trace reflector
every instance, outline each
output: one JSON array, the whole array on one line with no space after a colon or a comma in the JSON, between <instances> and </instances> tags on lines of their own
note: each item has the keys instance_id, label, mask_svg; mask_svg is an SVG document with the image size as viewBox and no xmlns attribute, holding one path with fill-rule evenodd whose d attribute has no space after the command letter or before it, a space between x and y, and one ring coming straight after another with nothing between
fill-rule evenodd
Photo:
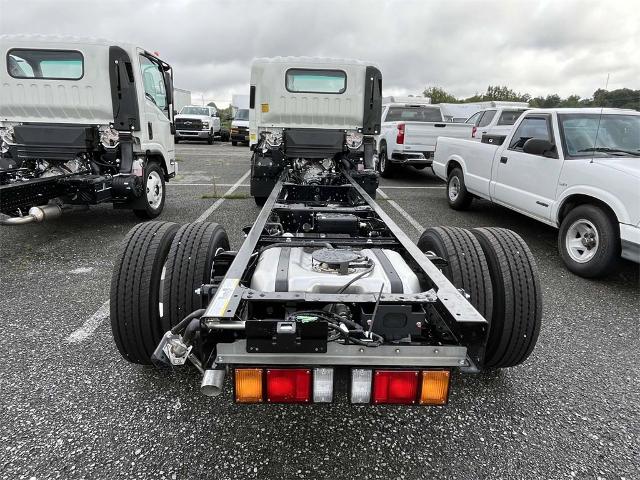
<instances>
[{"instance_id":1,"label":"reflector","mask_svg":"<svg viewBox=\"0 0 640 480\"><path fill-rule=\"evenodd\" d=\"M236 402L243 403L257 403L263 401L262 376L262 369L242 368L235 368L235 394Z\"/></svg>"},{"instance_id":2,"label":"reflector","mask_svg":"<svg viewBox=\"0 0 640 480\"><path fill-rule=\"evenodd\" d=\"M420 405L443 405L447 403L448 397L450 375L450 371L445 370L422 371L422 385L420 399Z\"/></svg>"},{"instance_id":3,"label":"reflector","mask_svg":"<svg viewBox=\"0 0 640 480\"><path fill-rule=\"evenodd\" d=\"M332 401L333 387L333 368L315 368L313 374L313 400L315 403L330 402Z\"/></svg>"},{"instance_id":4,"label":"reflector","mask_svg":"<svg viewBox=\"0 0 640 480\"><path fill-rule=\"evenodd\" d=\"M370 403L372 370L366 369L359 369L355 368L352 369L351 392L351 403L356 404Z\"/></svg>"},{"instance_id":5,"label":"reflector","mask_svg":"<svg viewBox=\"0 0 640 480\"><path fill-rule=\"evenodd\" d=\"M418 382L418 371L376 370L373 382L373 402L376 404L411 404L416 402Z\"/></svg>"},{"instance_id":6,"label":"reflector","mask_svg":"<svg viewBox=\"0 0 640 480\"><path fill-rule=\"evenodd\" d=\"M309 402L311 397L311 373L309 369L267 369L267 402L292 403L302 403Z\"/></svg>"}]
</instances>

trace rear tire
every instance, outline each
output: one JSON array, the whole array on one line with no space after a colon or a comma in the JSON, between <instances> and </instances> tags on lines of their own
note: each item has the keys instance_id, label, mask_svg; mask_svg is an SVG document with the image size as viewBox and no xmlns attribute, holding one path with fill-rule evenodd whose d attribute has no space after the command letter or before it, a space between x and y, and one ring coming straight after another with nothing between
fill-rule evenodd
<instances>
[{"instance_id":1,"label":"rear tire","mask_svg":"<svg viewBox=\"0 0 640 480\"><path fill-rule=\"evenodd\" d=\"M448 262L448 266L441 270L456 288L462 288L470 297L471 303L486 320L491 318L493 310L493 291L488 264L482 249L478 241L470 231L462 228L454 227L434 227L425 229L417 244L423 252L431 251Z\"/></svg>"},{"instance_id":2,"label":"rear tire","mask_svg":"<svg viewBox=\"0 0 640 480\"><path fill-rule=\"evenodd\" d=\"M215 223L207 222L194 222L181 226L174 238L167 258L164 282L162 323L165 330L170 329L190 313L204 307L201 296L194 291L202 285L211 282L212 272L215 257L220 251L229 250L229 242L227 234L223 227Z\"/></svg>"},{"instance_id":3,"label":"rear tire","mask_svg":"<svg viewBox=\"0 0 640 480\"><path fill-rule=\"evenodd\" d=\"M378 157L378 170L381 176L387 178L392 177L395 169L395 165L390 162L389 161L387 153L386 145L381 145L380 150Z\"/></svg>"},{"instance_id":4,"label":"rear tire","mask_svg":"<svg viewBox=\"0 0 640 480\"><path fill-rule=\"evenodd\" d=\"M563 220L558 234L558 248L561 256L567 268L572 272L582 277L593 278L606 275L616 266L620 253L620 241L617 223L602 209L594 205L584 204L578 206L569 212Z\"/></svg>"},{"instance_id":5,"label":"rear tire","mask_svg":"<svg viewBox=\"0 0 640 480\"><path fill-rule=\"evenodd\" d=\"M455 210L464 210L468 209L472 202L473 196L467 191L464 180L464 176L461 168L456 167L449 173L447 181L447 199L450 207Z\"/></svg>"},{"instance_id":6,"label":"rear tire","mask_svg":"<svg viewBox=\"0 0 640 480\"><path fill-rule=\"evenodd\" d=\"M537 341L541 325L542 307L542 297L537 267L530 249L521 237L510 229L493 228L477 228L472 230L483 250L488 263L493 289L493 313L490 324L489 333L483 368L494 369L511 367L522 363L531 353Z\"/></svg>"},{"instance_id":7,"label":"rear tire","mask_svg":"<svg viewBox=\"0 0 640 480\"><path fill-rule=\"evenodd\" d=\"M268 197L254 197L254 200L257 206L262 207L264 206Z\"/></svg>"},{"instance_id":8,"label":"rear tire","mask_svg":"<svg viewBox=\"0 0 640 480\"><path fill-rule=\"evenodd\" d=\"M155 221L138 224L130 230L122 244L113 269L110 296L110 318L113 337L120 354L130 362L141 364L151 364L151 355L160 341L165 331L161 323L159 307L161 274L174 237L179 227L176 223Z\"/></svg>"},{"instance_id":9,"label":"rear tire","mask_svg":"<svg viewBox=\"0 0 640 480\"><path fill-rule=\"evenodd\" d=\"M166 194L166 187L163 169L157 162L148 162L144 172L143 199L145 202L145 208L141 209L134 209L134 214L139 218L146 220L155 218L160 215L164 207Z\"/></svg>"}]
</instances>

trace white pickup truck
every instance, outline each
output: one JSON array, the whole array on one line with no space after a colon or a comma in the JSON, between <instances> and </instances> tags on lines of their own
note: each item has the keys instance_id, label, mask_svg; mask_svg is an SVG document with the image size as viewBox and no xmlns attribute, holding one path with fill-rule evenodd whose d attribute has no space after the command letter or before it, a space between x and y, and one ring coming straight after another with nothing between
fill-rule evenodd
<instances>
[{"instance_id":1,"label":"white pickup truck","mask_svg":"<svg viewBox=\"0 0 640 480\"><path fill-rule=\"evenodd\" d=\"M453 209L467 209L475 196L488 199L560 229L558 243L560 254L569 270L584 277L596 277L608 273L614 266L619 256L640 263L640 112L632 110L586 108L582 109L552 109L530 110L520 117L502 145L495 145L466 140L443 138L438 140L433 166L436 175L447 181L447 199Z\"/></svg>"},{"instance_id":2,"label":"white pickup truck","mask_svg":"<svg viewBox=\"0 0 640 480\"><path fill-rule=\"evenodd\" d=\"M513 126L521 115L528 109L524 108L503 107L496 107L482 110L471 116L465 123L473 125L471 136L475 141L483 141L486 143L496 143L501 144L510 132Z\"/></svg>"},{"instance_id":3,"label":"white pickup truck","mask_svg":"<svg viewBox=\"0 0 640 480\"><path fill-rule=\"evenodd\" d=\"M180 140L206 140L208 144L213 144L215 137L219 137L221 133L221 122L216 108L211 106L197 106L189 105L182 108L179 114L175 116L175 124L176 128L175 139L175 143L179 143Z\"/></svg>"},{"instance_id":4,"label":"white pickup truck","mask_svg":"<svg viewBox=\"0 0 640 480\"><path fill-rule=\"evenodd\" d=\"M418 169L422 169L432 164L437 139L441 136L460 138L471 138L472 125L448 122L444 121L440 106L427 103L429 99L424 99L409 97L406 100L390 97L391 101L383 105L381 132L376 138L378 155L378 170L383 177L388 177L392 175L395 168L400 165L410 165Z\"/></svg>"}]
</instances>

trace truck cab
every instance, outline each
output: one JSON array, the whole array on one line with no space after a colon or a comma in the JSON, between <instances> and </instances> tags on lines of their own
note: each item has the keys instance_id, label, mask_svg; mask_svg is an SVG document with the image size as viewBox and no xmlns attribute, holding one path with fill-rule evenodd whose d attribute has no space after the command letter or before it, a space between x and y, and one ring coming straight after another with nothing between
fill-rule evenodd
<instances>
[{"instance_id":1,"label":"truck cab","mask_svg":"<svg viewBox=\"0 0 640 480\"><path fill-rule=\"evenodd\" d=\"M165 182L175 175L177 167L173 137L173 83L171 66L152 53L137 46L95 39L21 35L17 36L0 36L0 55L4 63L0 68L0 164L0 212L11 217L0 222L4 224L28 223L57 216L70 205L87 205L111 202L117 208L130 208L141 218L152 218L160 214L164 206Z\"/></svg>"},{"instance_id":2,"label":"truck cab","mask_svg":"<svg viewBox=\"0 0 640 480\"><path fill-rule=\"evenodd\" d=\"M473 125L471 136L473 140L482 141L486 143L502 143L518 119L527 109L518 107L495 107L482 110L471 116L465 123Z\"/></svg>"},{"instance_id":3,"label":"truck cab","mask_svg":"<svg viewBox=\"0 0 640 480\"><path fill-rule=\"evenodd\" d=\"M176 126L175 140L177 144L181 140L205 140L209 144L213 144L215 137L220 137L221 125L219 115L216 108L211 106L201 106L189 105L182 108L175 118Z\"/></svg>"},{"instance_id":4,"label":"truck cab","mask_svg":"<svg viewBox=\"0 0 640 480\"><path fill-rule=\"evenodd\" d=\"M249 144L249 108L238 108L235 113L231 124L230 137L233 146L236 146L238 143Z\"/></svg>"}]
</instances>

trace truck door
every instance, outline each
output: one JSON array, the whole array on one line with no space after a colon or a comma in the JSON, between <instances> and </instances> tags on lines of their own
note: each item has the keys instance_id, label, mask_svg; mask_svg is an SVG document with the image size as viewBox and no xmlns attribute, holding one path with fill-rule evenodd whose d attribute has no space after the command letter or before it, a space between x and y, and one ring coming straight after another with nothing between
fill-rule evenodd
<instances>
[{"instance_id":1,"label":"truck door","mask_svg":"<svg viewBox=\"0 0 640 480\"><path fill-rule=\"evenodd\" d=\"M525 117L519 125L505 148L496 152L492 174L492 188L493 192L492 199L497 202L527 213L544 220L550 220L552 207L555 201L557 184L562 165L562 160L558 158L558 147L553 152L542 155L535 155L523 152L523 144L530 138L546 139L556 146L552 125L551 116L547 114L533 114Z\"/></svg>"},{"instance_id":2,"label":"truck door","mask_svg":"<svg viewBox=\"0 0 640 480\"><path fill-rule=\"evenodd\" d=\"M144 92L143 112L145 117L141 119L141 129L147 141L145 149L162 153L168 165L175 157L174 143L171 128L169 97L166 91L163 71L157 60L143 53L139 55L142 81Z\"/></svg>"}]
</instances>

